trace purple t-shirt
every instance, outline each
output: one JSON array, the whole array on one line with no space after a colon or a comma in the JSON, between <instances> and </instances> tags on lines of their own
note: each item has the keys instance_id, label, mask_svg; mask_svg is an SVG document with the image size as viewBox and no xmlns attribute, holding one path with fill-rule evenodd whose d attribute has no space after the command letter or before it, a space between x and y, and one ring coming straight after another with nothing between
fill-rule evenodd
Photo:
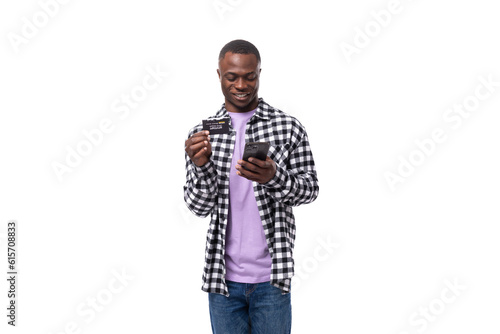
<instances>
[{"instance_id":1,"label":"purple t-shirt","mask_svg":"<svg viewBox=\"0 0 500 334\"><path fill-rule=\"evenodd\" d=\"M271 260L262 224L253 189L253 182L236 174L236 162L241 159L244 151L246 125L257 109L243 113L229 112L232 126L236 132L235 144L230 173L229 184L229 215L226 233L225 259L226 263L226 279L232 281L243 283L259 283L269 281L271 272Z\"/></svg>"}]
</instances>

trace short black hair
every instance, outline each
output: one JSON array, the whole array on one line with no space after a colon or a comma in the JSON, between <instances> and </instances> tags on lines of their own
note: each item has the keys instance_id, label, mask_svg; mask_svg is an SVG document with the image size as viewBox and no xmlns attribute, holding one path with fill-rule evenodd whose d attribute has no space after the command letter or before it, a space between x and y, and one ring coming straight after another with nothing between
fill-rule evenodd
<instances>
[{"instance_id":1,"label":"short black hair","mask_svg":"<svg viewBox=\"0 0 500 334\"><path fill-rule=\"evenodd\" d=\"M261 61L260 54L257 48L251 43L245 40L237 39L239 40L234 40L226 44L221 50L219 56L219 61L224 58L225 54L228 52L239 54L254 54L256 57L259 64Z\"/></svg>"}]
</instances>

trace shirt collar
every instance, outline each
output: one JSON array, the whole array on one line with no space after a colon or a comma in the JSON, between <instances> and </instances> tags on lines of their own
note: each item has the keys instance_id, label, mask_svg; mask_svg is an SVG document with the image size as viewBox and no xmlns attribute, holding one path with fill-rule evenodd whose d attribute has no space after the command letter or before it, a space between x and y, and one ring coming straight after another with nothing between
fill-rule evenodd
<instances>
[{"instance_id":1,"label":"shirt collar","mask_svg":"<svg viewBox=\"0 0 500 334\"><path fill-rule=\"evenodd\" d=\"M264 120L268 120L270 117L272 113L272 107L266 103L263 99L264 98L259 98L259 102L257 108L255 112L254 117L258 117ZM216 117L217 118L229 117L229 114L225 107L224 103L221 107L221 109L217 112Z\"/></svg>"}]
</instances>

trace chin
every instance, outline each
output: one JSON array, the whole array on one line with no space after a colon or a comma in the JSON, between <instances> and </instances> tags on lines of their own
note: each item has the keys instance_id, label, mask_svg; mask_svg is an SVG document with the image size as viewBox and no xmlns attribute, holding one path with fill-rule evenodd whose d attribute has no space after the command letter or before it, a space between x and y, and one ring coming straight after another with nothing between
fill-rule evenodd
<instances>
[{"instance_id":1,"label":"chin","mask_svg":"<svg viewBox=\"0 0 500 334\"><path fill-rule=\"evenodd\" d=\"M245 102L237 101L233 101L232 103L239 108L244 108L248 107L251 103L252 102Z\"/></svg>"},{"instance_id":2,"label":"chin","mask_svg":"<svg viewBox=\"0 0 500 334\"><path fill-rule=\"evenodd\" d=\"M232 103L239 108L244 108L248 107L256 101L258 100L254 97L253 97L247 101L245 101L233 100Z\"/></svg>"}]
</instances>

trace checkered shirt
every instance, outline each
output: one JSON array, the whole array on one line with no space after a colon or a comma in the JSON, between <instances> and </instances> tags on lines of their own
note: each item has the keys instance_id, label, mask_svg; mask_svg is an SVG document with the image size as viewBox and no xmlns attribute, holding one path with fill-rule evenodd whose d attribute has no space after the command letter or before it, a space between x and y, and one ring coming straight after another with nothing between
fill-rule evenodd
<instances>
[{"instance_id":1,"label":"checkered shirt","mask_svg":"<svg viewBox=\"0 0 500 334\"><path fill-rule=\"evenodd\" d=\"M286 293L290 292L291 279L294 273L293 251L295 238L295 222L292 207L311 202L316 199L319 189L316 170L306 131L297 119L269 105L260 97L257 110L246 125L245 142L270 141L269 157L276 163L276 173L273 179L264 184L252 183L272 263L270 283ZM212 146L212 155L210 161L200 167L195 165L186 154L186 182L184 188L184 199L189 209L198 216L205 217L211 214L211 219L207 234L202 291L229 295L225 280L225 263L224 258L226 231L229 207L229 177L235 141L235 130L230 126L230 134L210 134L210 142ZM211 119L230 117L224 105ZM202 130L201 123L190 130L188 137Z\"/></svg>"}]
</instances>

